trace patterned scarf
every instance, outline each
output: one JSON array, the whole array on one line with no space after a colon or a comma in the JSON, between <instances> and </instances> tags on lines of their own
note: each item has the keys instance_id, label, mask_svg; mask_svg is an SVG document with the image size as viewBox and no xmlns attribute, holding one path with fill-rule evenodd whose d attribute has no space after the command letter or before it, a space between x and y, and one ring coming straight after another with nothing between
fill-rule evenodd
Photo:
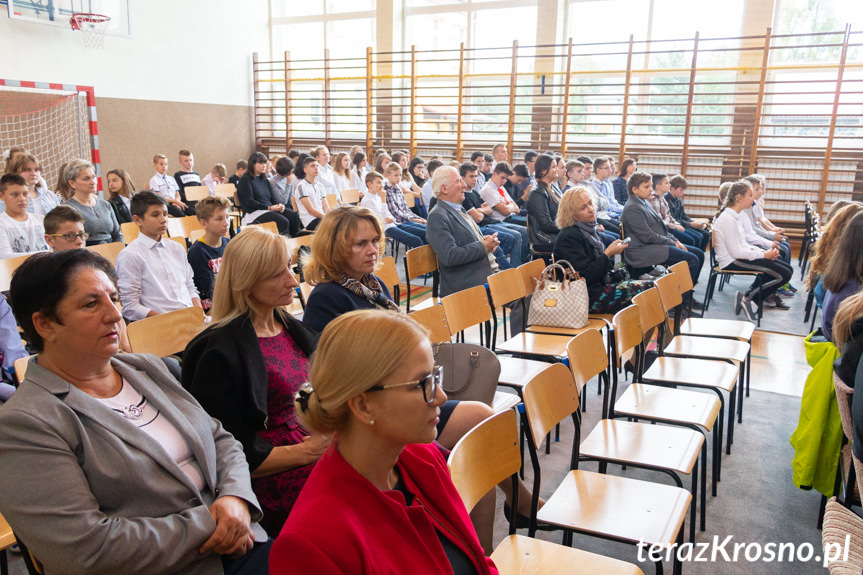
<instances>
[{"instance_id":1,"label":"patterned scarf","mask_svg":"<svg viewBox=\"0 0 863 575\"><path fill-rule=\"evenodd\" d=\"M573 225L581 231L592 247L597 256L601 255L604 251L605 247L600 237L596 228L596 221L590 222L575 221Z\"/></svg>"},{"instance_id":2,"label":"patterned scarf","mask_svg":"<svg viewBox=\"0 0 863 575\"><path fill-rule=\"evenodd\" d=\"M377 308L402 313L401 308L392 301L383 295L381 286L378 280L371 274L365 274L359 281L343 273L339 280L340 285L356 295L365 299L371 303Z\"/></svg>"}]
</instances>

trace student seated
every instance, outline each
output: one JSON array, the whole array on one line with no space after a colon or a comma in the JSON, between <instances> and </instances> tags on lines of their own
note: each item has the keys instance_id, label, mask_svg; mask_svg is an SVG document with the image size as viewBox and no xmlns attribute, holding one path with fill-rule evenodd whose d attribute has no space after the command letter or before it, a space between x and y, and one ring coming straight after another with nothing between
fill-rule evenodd
<instances>
[{"instance_id":1,"label":"student seated","mask_svg":"<svg viewBox=\"0 0 863 575\"><path fill-rule=\"evenodd\" d=\"M670 189L670 185L669 178L664 174L652 174L653 192L647 201L657 214L661 217L669 232L682 243L687 246L700 248L703 239L700 233L691 233L686 229L684 225L673 217L669 204L665 198Z\"/></svg>"},{"instance_id":2,"label":"student seated","mask_svg":"<svg viewBox=\"0 0 863 575\"><path fill-rule=\"evenodd\" d=\"M109 196L108 201L112 209L119 224L128 223L132 222L131 212L129 210L130 203L132 195L137 191L128 173L122 169L115 169L108 172L107 179Z\"/></svg>"},{"instance_id":3,"label":"student seated","mask_svg":"<svg viewBox=\"0 0 863 575\"><path fill-rule=\"evenodd\" d=\"M350 165L350 160L347 153L342 152L335 155L333 170L333 180L336 191L340 198L341 191L351 188Z\"/></svg>"},{"instance_id":4,"label":"student seated","mask_svg":"<svg viewBox=\"0 0 863 575\"><path fill-rule=\"evenodd\" d=\"M395 219L396 223L400 224L413 222L425 226L426 220L408 208L401 185L402 177L402 167L394 161L389 163L383 173L385 178L384 189L386 193L386 202L390 212Z\"/></svg>"},{"instance_id":5,"label":"student seated","mask_svg":"<svg viewBox=\"0 0 863 575\"><path fill-rule=\"evenodd\" d=\"M517 164L512 167L514 173L509 176L504 184L505 189L509 195L513 198L520 209L524 211L526 217L526 212L523 199L523 184L530 180L530 174L525 164Z\"/></svg>"},{"instance_id":6,"label":"student seated","mask_svg":"<svg viewBox=\"0 0 863 575\"><path fill-rule=\"evenodd\" d=\"M565 193L568 189L580 186L583 178L584 163L575 160L567 162L565 165L566 175L566 182L562 190Z\"/></svg>"},{"instance_id":7,"label":"student seated","mask_svg":"<svg viewBox=\"0 0 863 575\"><path fill-rule=\"evenodd\" d=\"M228 178L228 182L238 186L239 181L245 174L248 168L248 164L247 160L241 160L243 159L237 161L236 168L235 172Z\"/></svg>"},{"instance_id":8,"label":"student seated","mask_svg":"<svg viewBox=\"0 0 863 575\"><path fill-rule=\"evenodd\" d=\"M130 322L164 313L194 306L201 307L200 299L193 280L193 272L187 261L186 252L177 242L163 237L167 229L167 206L163 197L153 192L143 191L134 196L131 203L132 220L140 229L140 235L119 253L116 264L118 276L123 315Z\"/></svg>"},{"instance_id":9,"label":"student seated","mask_svg":"<svg viewBox=\"0 0 863 575\"><path fill-rule=\"evenodd\" d=\"M22 152L16 155L9 165L7 172L22 175L27 183L30 200L27 212L43 216L49 211L60 204L61 200L59 196L42 185L44 181L41 176L41 165L34 155ZM2 203L0 203L0 210L4 209Z\"/></svg>"},{"instance_id":10,"label":"student seated","mask_svg":"<svg viewBox=\"0 0 863 575\"><path fill-rule=\"evenodd\" d=\"M463 180L465 185L464 199L461 203L463 208L478 226L484 236L491 236L496 234L501 246L494 250L494 255L500 269L507 269L511 267L520 265L529 259L529 249L526 226L495 220L492 216L494 212L493 208L483 199L475 188L478 180L478 165L468 162L458 166L459 174ZM435 198L432 203L432 207L437 203Z\"/></svg>"},{"instance_id":11,"label":"student seated","mask_svg":"<svg viewBox=\"0 0 863 575\"><path fill-rule=\"evenodd\" d=\"M689 235L697 242L692 244L702 250L706 250L710 237L710 232L706 229L707 225L707 219L694 219L690 217L686 213L684 205L684 197L688 184L685 178L681 175L675 175L668 180L668 191L664 194L664 198L669 208L671 217L678 222L685 228L685 232Z\"/></svg>"},{"instance_id":12,"label":"student seated","mask_svg":"<svg viewBox=\"0 0 863 575\"><path fill-rule=\"evenodd\" d=\"M237 197L244 214L241 222L243 226L253 223L275 222L280 234L294 237L299 233L300 225L300 217L286 205L279 202L277 197L269 183L266 174L268 160L262 152L255 152L250 157L248 163L249 169L239 181L237 188Z\"/></svg>"},{"instance_id":13,"label":"student seated","mask_svg":"<svg viewBox=\"0 0 863 575\"><path fill-rule=\"evenodd\" d=\"M385 198L385 193L383 185L383 175L373 171L365 175L365 184L367 191L360 202L361 206L370 210L377 216L386 236L411 248L419 247L426 244L426 231L425 226L411 222L396 224L395 219L389 211Z\"/></svg>"},{"instance_id":14,"label":"student seated","mask_svg":"<svg viewBox=\"0 0 863 575\"><path fill-rule=\"evenodd\" d=\"M863 231L863 213L858 213L848 223L842 233L835 250L831 255L823 276L823 281L826 291L822 311L822 327L825 337L832 340L832 327L835 314L840 305L845 299L859 291L863 282Z\"/></svg>"},{"instance_id":15,"label":"student seated","mask_svg":"<svg viewBox=\"0 0 863 575\"><path fill-rule=\"evenodd\" d=\"M434 197L431 182L434 171L443 165L442 161L438 159L431 159L426 167L428 178L422 186L421 189L421 194L423 205L427 207L427 210L431 210L432 206L432 201Z\"/></svg>"},{"instance_id":16,"label":"student seated","mask_svg":"<svg viewBox=\"0 0 863 575\"><path fill-rule=\"evenodd\" d=\"M72 195L64 203L73 207L79 211L84 218L84 225L89 237L86 245L93 245L123 241L122 232L113 210L108 202L98 197L97 180L93 165L88 161L81 159L75 159L65 164L63 177Z\"/></svg>"},{"instance_id":17,"label":"student seated","mask_svg":"<svg viewBox=\"0 0 863 575\"><path fill-rule=\"evenodd\" d=\"M273 573L457 573L497 574L493 561L485 556L471 521L450 477L444 456L435 445L437 415L446 398L425 330L408 316L379 310L361 310L342 315L329 324L321 336L310 371L310 385L300 390L297 401L301 423L315 432L333 438L333 444L318 461L272 549L269 566Z\"/></svg>"},{"instance_id":18,"label":"student seated","mask_svg":"<svg viewBox=\"0 0 863 575\"><path fill-rule=\"evenodd\" d=\"M182 169L175 172L174 179L179 187L180 198L184 203L191 204L186 198L185 191L186 186L201 186L202 182L199 173L194 170L194 157L191 151L184 149L178 152L180 166Z\"/></svg>"},{"instance_id":19,"label":"student seated","mask_svg":"<svg viewBox=\"0 0 863 575\"><path fill-rule=\"evenodd\" d=\"M327 192L325 186L318 178L320 166L317 160L312 156L301 156L294 171L298 181L295 191L299 216L305 229L312 231L316 228L324 214L330 209L326 198Z\"/></svg>"},{"instance_id":20,"label":"student seated","mask_svg":"<svg viewBox=\"0 0 863 575\"><path fill-rule=\"evenodd\" d=\"M619 204L624 205L628 199L628 193L626 187L626 182L631 175L637 171L637 161L631 158L627 158L621 163L618 175L613 182L614 194Z\"/></svg>"},{"instance_id":21,"label":"student seated","mask_svg":"<svg viewBox=\"0 0 863 575\"><path fill-rule=\"evenodd\" d=\"M361 151L357 151L352 157L352 166L350 171L351 185L354 188L358 190L360 199L362 198L366 191L365 180L365 175L371 171L365 153Z\"/></svg>"},{"instance_id":22,"label":"student seated","mask_svg":"<svg viewBox=\"0 0 863 575\"><path fill-rule=\"evenodd\" d=\"M226 168L224 164L219 163L214 166L205 177L201 180L201 184L207 187L211 196L215 194L215 186L226 182Z\"/></svg>"},{"instance_id":23,"label":"student seated","mask_svg":"<svg viewBox=\"0 0 863 575\"><path fill-rule=\"evenodd\" d=\"M155 175L150 178L149 185L150 189L161 196L166 200L167 208L170 215L174 217L182 217L185 215L193 215L194 211L183 200L179 192L180 188L176 180L172 176L167 175L168 163L167 157L163 154L156 154L153 159L153 164L156 171Z\"/></svg>"},{"instance_id":24,"label":"student seated","mask_svg":"<svg viewBox=\"0 0 863 575\"><path fill-rule=\"evenodd\" d=\"M595 159L593 166L595 177L590 184L596 200L597 221L607 230L620 236L620 220L623 210L623 206L617 202L611 180L612 172L608 158L600 157ZM582 173L587 171L586 164Z\"/></svg>"},{"instance_id":25,"label":"student seated","mask_svg":"<svg viewBox=\"0 0 863 575\"><path fill-rule=\"evenodd\" d=\"M212 306L212 300L216 277L219 271L224 251L230 238L226 237L230 224L228 213L230 205L226 198L218 196L211 196L198 201L196 205L196 213L198 220L205 232L190 248L188 252L188 260L193 272L194 283L199 295L204 312L208 312Z\"/></svg>"},{"instance_id":26,"label":"student seated","mask_svg":"<svg viewBox=\"0 0 863 575\"><path fill-rule=\"evenodd\" d=\"M279 158L275 165L276 174L269 178L269 182L278 202L288 207L291 206L291 199L296 183L296 177L292 174L295 168L295 164L288 156Z\"/></svg>"},{"instance_id":27,"label":"student seated","mask_svg":"<svg viewBox=\"0 0 863 575\"><path fill-rule=\"evenodd\" d=\"M6 205L6 211L0 214L0 259L7 258L49 250L45 241L43 223L44 216L28 213L27 208L29 201L29 192L26 180L20 174L4 174L0 179L0 198Z\"/></svg>"},{"instance_id":28,"label":"student seated","mask_svg":"<svg viewBox=\"0 0 863 575\"><path fill-rule=\"evenodd\" d=\"M526 226L527 221L525 216L520 215L521 210L504 188L504 184L509 176L514 173L506 161L502 161L497 164L480 191L480 196L492 209L491 218L497 222ZM524 239L527 240L525 229Z\"/></svg>"},{"instance_id":29,"label":"student seated","mask_svg":"<svg viewBox=\"0 0 863 575\"><path fill-rule=\"evenodd\" d=\"M552 183L556 178L556 162L550 154L540 154L535 161L535 169L536 187L530 192L526 205L528 212L528 226L530 246L533 251L547 253L552 252L559 229L555 223L560 198L552 188Z\"/></svg>"}]
</instances>

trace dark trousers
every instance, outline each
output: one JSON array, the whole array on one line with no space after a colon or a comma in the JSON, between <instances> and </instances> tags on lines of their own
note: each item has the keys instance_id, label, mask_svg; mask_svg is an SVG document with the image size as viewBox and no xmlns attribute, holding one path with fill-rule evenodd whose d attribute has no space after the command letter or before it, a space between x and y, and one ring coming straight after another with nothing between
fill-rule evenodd
<instances>
[{"instance_id":1,"label":"dark trousers","mask_svg":"<svg viewBox=\"0 0 863 575\"><path fill-rule=\"evenodd\" d=\"M687 246L695 247L704 250L702 246L704 238L700 232L691 228L686 228L682 231L669 228L669 232L682 243Z\"/></svg>"},{"instance_id":2,"label":"dark trousers","mask_svg":"<svg viewBox=\"0 0 863 575\"><path fill-rule=\"evenodd\" d=\"M597 222L602 225L603 225L606 231L614 233L620 236L621 232L620 224L619 220L603 219L597 218Z\"/></svg>"},{"instance_id":3,"label":"dark trousers","mask_svg":"<svg viewBox=\"0 0 863 575\"><path fill-rule=\"evenodd\" d=\"M753 260L735 260L723 269L734 271L756 271L760 273L760 282L757 278L747 291L746 296L757 303L776 292L777 289L788 282L794 273L791 266L779 260L770 260L764 258Z\"/></svg>"},{"instance_id":4,"label":"dark trousers","mask_svg":"<svg viewBox=\"0 0 863 575\"><path fill-rule=\"evenodd\" d=\"M669 246L669 253L668 257L661 265L668 267L684 260L688 265L693 284L697 283L700 274L704 259L704 252L698 249L693 247L686 250L682 250L674 246Z\"/></svg>"},{"instance_id":5,"label":"dark trousers","mask_svg":"<svg viewBox=\"0 0 863 575\"><path fill-rule=\"evenodd\" d=\"M277 226L278 230L281 235L289 235L294 238L298 233L300 222L298 215L291 210L285 209L283 213L275 212L268 212L255 219L253 223L258 224L268 222L275 222Z\"/></svg>"},{"instance_id":6,"label":"dark trousers","mask_svg":"<svg viewBox=\"0 0 863 575\"><path fill-rule=\"evenodd\" d=\"M252 549L247 553L239 558L233 559L223 557L223 567L225 575L267 575L269 571L268 559L273 540L269 538L266 542L260 543L255 543Z\"/></svg>"}]
</instances>

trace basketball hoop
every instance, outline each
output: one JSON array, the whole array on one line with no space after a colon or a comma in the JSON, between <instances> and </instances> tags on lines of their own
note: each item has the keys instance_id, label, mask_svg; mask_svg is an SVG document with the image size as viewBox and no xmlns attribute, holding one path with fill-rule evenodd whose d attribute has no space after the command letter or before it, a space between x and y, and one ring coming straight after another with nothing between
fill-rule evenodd
<instances>
[{"instance_id":1,"label":"basketball hoop","mask_svg":"<svg viewBox=\"0 0 863 575\"><path fill-rule=\"evenodd\" d=\"M92 13L74 13L70 19L71 29L84 32L84 42L85 48L102 48L104 43L104 39L110 17L105 15Z\"/></svg>"}]
</instances>

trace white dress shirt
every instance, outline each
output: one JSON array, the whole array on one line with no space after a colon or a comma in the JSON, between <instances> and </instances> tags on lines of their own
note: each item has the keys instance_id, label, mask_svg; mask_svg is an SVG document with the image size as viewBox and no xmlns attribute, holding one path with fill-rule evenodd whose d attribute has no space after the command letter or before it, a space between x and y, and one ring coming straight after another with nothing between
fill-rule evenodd
<instances>
[{"instance_id":1,"label":"white dress shirt","mask_svg":"<svg viewBox=\"0 0 863 575\"><path fill-rule=\"evenodd\" d=\"M326 194L336 194L340 196L339 191L334 181L335 174L333 168L328 164L319 165L318 175L316 178L316 182L322 184Z\"/></svg>"},{"instance_id":2,"label":"white dress shirt","mask_svg":"<svg viewBox=\"0 0 863 575\"><path fill-rule=\"evenodd\" d=\"M744 238L746 242L752 245L766 250L772 248L772 241L768 240L757 233L753 225L752 220L748 213L751 209L741 211L740 223L744 234Z\"/></svg>"},{"instance_id":3,"label":"white dress shirt","mask_svg":"<svg viewBox=\"0 0 863 575\"><path fill-rule=\"evenodd\" d=\"M713 247L716 253L717 262L720 267L725 268L735 260L756 260L764 257L764 251L746 242L744 235L742 220L747 216L738 213L730 208L725 208L713 224Z\"/></svg>"},{"instance_id":4,"label":"white dress shirt","mask_svg":"<svg viewBox=\"0 0 863 575\"><path fill-rule=\"evenodd\" d=\"M393 216L389 211L387 204L376 194L370 193L366 193L360 202L360 206L365 207L373 211L378 218L384 231L394 226L395 225ZM386 223L386 218L393 218L393 222Z\"/></svg>"},{"instance_id":5,"label":"white dress shirt","mask_svg":"<svg viewBox=\"0 0 863 575\"><path fill-rule=\"evenodd\" d=\"M163 238L159 241L155 241L143 234L140 235L119 253L116 264L119 282L120 298L124 317L131 321L144 319L151 310L161 313L192 307L194 298L199 298L193 279L193 272L187 261L187 253L175 241Z\"/></svg>"},{"instance_id":6,"label":"white dress shirt","mask_svg":"<svg viewBox=\"0 0 863 575\"><path fill-rule=\"evenodd\" d=\"M150 189L162 196L169 201L173 201L176 197L176 195L179 190L179 186L176 181L172 176L157 173L150 179L149 183Z\"/></svg>"}]
</instances>

